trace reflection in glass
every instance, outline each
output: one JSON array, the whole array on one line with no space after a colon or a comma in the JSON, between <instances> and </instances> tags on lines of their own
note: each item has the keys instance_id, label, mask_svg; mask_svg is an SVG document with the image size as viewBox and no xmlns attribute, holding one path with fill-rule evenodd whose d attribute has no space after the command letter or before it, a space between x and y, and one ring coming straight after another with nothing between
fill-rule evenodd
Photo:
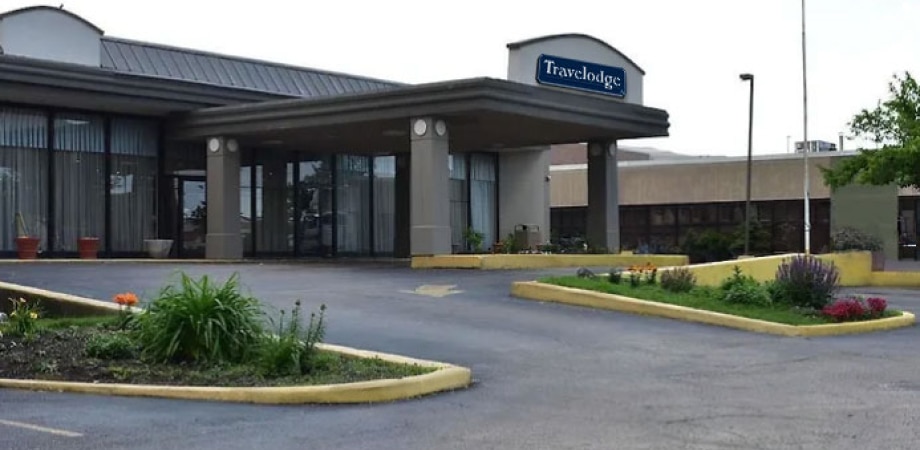
<instances>
[{"instance_id":1,"label":"reflection in glass","mask_svg":"<svg viewBox=\"0 0 920 450\"><path fill-rule=\"evenodd\" d=\"M256 198L256 229L257 251L261 253L274 254L293 254L293 211L292 207L293 184L293 163L286 162L286 154L279 152L261 154L255 166L256 176L255 194Z\"/></svg>"},{"instance_id":2,"label":"reflection in glass","mask_svg":"<svg viewBox=\"0 0 920 450\"><path fill-rule=\"evenodd\" d=\"M182 212L183 219L181 228L183 257L201 257L205 252L207 228L206 195L206 182L202 180L181 179L180 189Z\"/></svg>"},{"instance_id":3,"label":"reflection in glass","mask_svg":"<svg viewBox=\"0 0 920 450\"><path fill-rule=\"evenodd\" d=\"M333 227L332 192L333 194L332 174L329 157L303 157L299 163L299 179L296 192L297 198L300 242L299 243L299 253L303 255L328 256L332 254Z\"/></svg>"}]
</instances>

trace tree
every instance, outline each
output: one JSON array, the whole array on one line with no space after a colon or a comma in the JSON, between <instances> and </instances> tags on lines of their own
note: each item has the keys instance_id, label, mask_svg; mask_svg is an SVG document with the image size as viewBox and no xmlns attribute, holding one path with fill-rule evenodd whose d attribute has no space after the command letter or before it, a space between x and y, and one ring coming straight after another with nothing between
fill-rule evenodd
<instances>
[{"instance_id":1,"label":"tree","mask_svg":"<svg viewBox=\"0 0 920 450\"><path fill-rule=\"evenodd\" d=\"M906 71L903 77L895 75L889 85L890 98L878 104L874 110L863 110L848 124L853 134L877 144L875 149L861 149L857 155L839 160L834 168L822 168L825 183L833 189L854 183L873 185L885 185L894 183L902 187L920 187L920 84Z\"/></svg>"}]
</instances>

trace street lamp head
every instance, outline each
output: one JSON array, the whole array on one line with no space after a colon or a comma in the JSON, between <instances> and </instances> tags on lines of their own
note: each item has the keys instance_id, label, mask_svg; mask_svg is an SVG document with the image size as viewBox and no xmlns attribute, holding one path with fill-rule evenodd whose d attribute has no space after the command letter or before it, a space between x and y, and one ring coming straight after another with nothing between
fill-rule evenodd
<instances>
[{"instance_id":1,"label":"street lamp head","mask_svg":"<svg viewBox=\"0 0 920 450\"><path fill-rule=\"evenodd\" d=\"M744 73L740 75L740 79L744 81L750 81L754 79L754 75L749 73Z\"/></svg>"}]
</instances>

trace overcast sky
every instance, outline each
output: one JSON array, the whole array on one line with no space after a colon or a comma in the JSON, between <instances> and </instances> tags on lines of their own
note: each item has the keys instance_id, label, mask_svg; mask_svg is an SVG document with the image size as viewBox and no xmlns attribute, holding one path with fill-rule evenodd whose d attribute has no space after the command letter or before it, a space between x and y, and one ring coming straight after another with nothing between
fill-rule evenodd
<instances>
[{"instance_id":1,"label":"overcast sky","mask_svg":"<svg viewBox=\"0 0 920 450\"><path fill-rule=\"evenodd\" d=\"M237 1L195 0L121 1L101 0L63 0L65 8L96 24L110 35L414 83L483 76L505 78L507 43L542 35L569 32L588 33L609 43L633 59L645 70L645 105L666 109L671 117L670 137L630 142L684 153L742 155L746 153L748 85L738 79L739 72L755 73L754 154L785 153L787 138L802 139L801 17L799 0L636 0L525 1L467 0L460 2L400 0L338 0L316 1L278 0ZM849 119L862 108L874 106L887 92L887 84L893 74L909 71L920 75L920 0L807 0L809 137L836 142ZM37 4L27 0L0 0L0 11Z\"/></svg>"}]
</instances>

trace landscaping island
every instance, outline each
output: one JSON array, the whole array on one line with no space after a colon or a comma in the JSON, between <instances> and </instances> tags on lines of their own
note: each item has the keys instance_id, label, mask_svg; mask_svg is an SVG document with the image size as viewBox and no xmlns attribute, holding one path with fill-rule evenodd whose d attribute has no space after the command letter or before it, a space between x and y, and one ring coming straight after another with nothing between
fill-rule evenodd
<instances>
[{"instance_id":1,"label":"landscaping island","mask_svg":"<svg viewBox=\"0 0 920 450\"><path fill-rule=\"evenodd\" d=\"M762 283L745 274L736 266L732 275L723 280L719 286L698 286L692 268L676 267L660 271L652 265L612 268L608 274L597 275L586 269L579 269L576 276L547 277L535 282L516 282L512 289L514 295L535 300L550 301L687 320L784 335L825 335L872 331L911 325L915 321L912 314L890 309L885 299L877 297L839 296L839 274L835 266L811 256L790 257L779 265L774 279Z\"/></svg>"},{"instance_id":2,"label":"landscaping island","mask_svg":"<svg viewBox=\"0 0 920 450\"><path fill-rule=\"evenodd\" d=\"M180 282L166 287L140 309L140 300L134 293L120 293L112 297L118 308L102 308L92 317L68 317L53 299L12 298L0 314L0 387L94 393L266 403L358 403L393 400L464 387L471 383L469 369L445 364L322 344L325 331L325 305L320 305L318 313L302 314L300 300L290 310L268 315L258 300L240 292L235 275L221 285L203 277L196 281L182 274Z\"/></svg>"}]
</instances>

